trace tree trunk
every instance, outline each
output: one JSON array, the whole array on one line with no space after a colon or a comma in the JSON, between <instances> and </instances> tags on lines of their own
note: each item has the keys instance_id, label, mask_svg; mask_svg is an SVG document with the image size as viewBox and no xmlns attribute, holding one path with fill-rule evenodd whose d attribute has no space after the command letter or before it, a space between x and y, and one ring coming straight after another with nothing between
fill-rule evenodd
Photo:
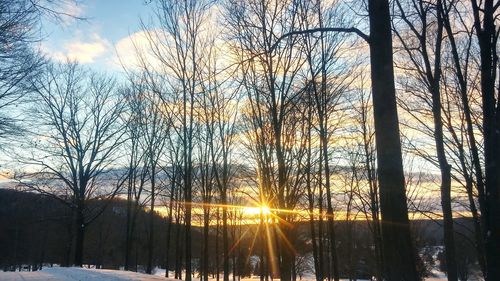
<instances>
[{"instance_id":1,"label":"tree trunk","mask_svg":"<svg viewBox=\"0 0 500 281\"><path fill-rule=\"evenodd\" d=\"M456 258L455 244L453 224L453 216L451 202L451 166L448 162L446 155L443 128L441 93L440 85L441 79L441 47L444 22L442 16L443 7L441 1L438 0L436 4L437 12L437 32L434 56L434 70L432 70L429 55L426 48L426 42L421 42L422 54L425 64L425 69L431 95L432 99L432 110L434 125L434 137L439 168L441 175L441 203L443 215L443 227L444 235L445 255L447 267L447 277L449 281L458 281L458 270ZM420 40L425 40L425 36L424 38Z\"/></svg>"},{"instance_id":2,"label":"tree trunk","mask_svg":"<svg viewBox=\"0 0 500 281\"><path fill-rule=\"evenodd\" d=\"M439 86L440 81L438 73L430 80L431 85L432 105L432 110L434 122L434 136L438 161L441 175L441 203L443 215L443 224L445 252L447 267L447 276L449 281L458 281L456 256L455 251L455 245L453 225L453 216L451 202L451 165L447 162L443 132L443 125L441 113L441 96ZM439 72L441 70L436 70L434 71Z\"/></svg>"},{"instance_id":3,"label":"tree trunk","mask_svg":"<svg viewBox=\"0 0 500 281\"><path fill-rule=\"evenodd\" d=\"M167 222L166 240L165 261L165 277L168 278L169 276L169 265L170 261L169 257L170 249L171 236L173 221L172 214L173 216L173 205L175 190L175 171L172 176L171 192L170 197L169 204L169 208Z\"/></svg>"},{"instance_id":4,"label":"tree trunk","mask_svg":"<svg viewBox=\"0 0 500 281\"><path fill-rule=\"evenodd\" d=\"M131 233L130 233L132 205L132 191L131 176L129 172L129 183L127 191L127 201L126 222L126 228L125 249L125 262L124 267L125 271L130 269L130 264L131 242Z\"/></svg>"},{"instance_id":5,"label":"tree trunk","mask_svg":"<svg viewBox=\"0 0 500 281\"><path fill-rule=\"evenodd\" d=\"M415 253L411 238L405 189L405 185L396 101L394 79L391 25L389 9L389 4L387 0L369 0L370 39L370 50L371 74L377 156L382 221L383 248L385 267L385 279L393 280L415 281L419 280L416 269Z\"/></svg>"},{"instance_id":6,"label":"tree trunk","mask_svg":"<svg viewBox=\"0 0 500 281\"><path fill-rule=\"evenodd\" d=\"M325 271L324 264L325 266L324 249L324 231L323 208L323 188L321 182L321 176L320 176L318 187L319 188L318 201L319 208L318 211L319 215L318 226L318 263L321 279L324 280L325 276ZM321 172L321 164L322 160L320 158L320 165L319 169Z\"/></svg>"},{"instance_id":7,"label":"tree trunk","mask_svg":"<svg viewBox=\"0 0 500 281\"><path fill-rule=\"evenodd\" d=\"M153 264L154 241L154 221L155 217L154 213L155 205L155 175L156 171L154 165L152 165L151 170L151 200L149 216L149 228L148 249L148 253L147 266L146 273L148 274L152 274Z\"/></svg>"},{"instance_id":8,"label":"tree trunk","mask_svg":"<svg viewBox=\"0 0 500 281\"><path fill-rule=\"evenodd\" d=\"M307 194L308 198L310 233L313 253L314 269L315 273L316 281L323 281L323 274L320 269L319 265L318 246L316 239L315 219L314 214L314 199L315 195L311 185L311 151L311 140L312 138L311 133L311 129L312 125L309 123L307 134L307 151L306 158L307 156L306 177ZM308 113L308 120L311 120L312 116L310 108Z\"/></svg>"},{"instance_id":9,"label":"tree trunk","mask_svg":"<svg viewBox=\"0 0 500 281\"><path fill-rule=\"evenodd\" d=\"M186 269L185 280L189 281L193 280L191 275L192 273L191 258L192 257L191 250L191 211L192 209L191 204L192 200L191 187L191 170L192 169L188 168L184 170L186 174L185 179L185 231L184 235L185 239L184 244L185 242L185 271ZM190 165L187 167L191 167Z\"/></svg>"},{"instance_id":10,"label":"tree trunk","mask_svg":"<svg viewBox=\"0 0 500 281\"><path fill-rule=\"evenodd\" d=\"M376 270L375 275L377 281L382 281L383 264L382 243L379 214L379 205L377 185L373 165L374 156L370 147L370 142L368 134L369 134L367 126L367 109L365 105L363 105L362 114L363 121L362 119L363 144L365 156L365 164L369 188L370 202L370 207L372 222L374 248L376 263Z\"/></svg>"},{"instance_id":11,"label":"tree trunk","mask_svg":"<svg viewBox=\"0 0 500 281\"><path fill-rule=\"evenodd\" d=\"M204 219L203 240L203 254L202 252L203 261L201 269L202 276L204 281L208 281L209 275L208 269L209 249L209 239L210 217L210 208L208 205L204 211Z\"/></svg>"},{"instance_id":12,"label":"tree trunk","mask_svg":"<svg viewBox=\"0 0 500 281\"><path fill-rule=\"evenodd\" d=\"M76 212L75 217L75 236L76 234L75 243L75 252L74 265L82 268L83 260L84 238L85 232L85 228L83 210L83 203L79 201L77 204L77 209L74 211Z\"/></svg>"},{"instance_id":13,"label":"tree trunk","mask_svg":"<svg viewBox=\"0 0 500 281\"><path fill-rule=\"evenodd\" d=\"M223 250L223 281L229 281L229 275L230 271L229 266L229 246L228 227L227 222L228 218L226 204L227 206L227 196L224 190L221 197L223 207L222 208L222 228Z\"/></svg>"},{"instance_id":14,"label":"tree trunk","mask_svg":"<svg viewBox=\"0 0 500 281\"><path fill-rule=\"evenodd\" d=\"M490 0L485 0L483 6L479 7L476 0L471 0L472 4L475 28L480 48L481 78L482 107L483 111L484 146L485 164L485 212L483 215L485 219L486 281L500 280L500 177L500 149L499 145L500 141L500 107L496 98L495 85L498 58L496 49L497 41L497 32L495 24L495 12L494 1ZM483 15L482 21L479 15L481 11Z\"/></svg>"},{"instance_id":15,"label":"tree trunk","mask_svg":"<svg viewBox=\"0 0 500 281\"><path fill-rule=\"evenodd\" d=\"M215 249L215 260L216 276L216 280L219 281L220 279L220 268L219 241L219 228L220 222L219 224L220 218L220 214L219 207L217 207L216 214L216 218L217 222L216 226Z\"/></svg>"},{"instance_id":16,"label":"tree trunk","mask_svg":"<svg viewBox=\"0 0 500 281\"><path fill-rule=\"evenodd\" d=\"M181 225L180 213L181 209L181 205L180 203L176 203L176 223L175 244L175 267L174 278L177 279L182 279L182 253L183 249L182 247L182 243L180 239L182 226ZM181 190L179 187L178 192L176 195L176 201L178 202L179 198L181 198Z\"/></svg>"},{"instance_id":17,"label":"tree trunk","mask_svg":"<svg viewBox=\"0 0 500 281\"><path fill-rule=\"evenodd\" d=\"M458 81L461 105L462 103L465 118L467 135L469 139L470 147L470 152L472 156L472 163L476 178L477 195L481 212L483 215L485 211L484 179L479 153L474 133L474 128L467 90L467 82L464 76L460 62L460 57L449 18L449 14L443 12L443 19L444 27L447 33L450 44L453 61L455 68L456 77ZM473 186L472 175L468 176L468 169L465 162L465 154L463 145L456 135L450 120L448 129L452 133L459 150L459 155L462 171L466 179L466 188L469 200L471 212L473 217L475 230L475 243L479 264L484 276L486 273L486 268L484 242L483 236L484 216L479 216L473 196ZM443 11L448 9L441 9Z\"/></svg>"},{"instance_id":18,"label":"tree trunk","mask_svg":"<svg viewBox=\"0 0 500 281\"><path fill-rule=\"evenodd\" d=\"M334 224L334 216L332 202L330 178L329 156L328 151L328 133L327 92L327 75L325 63L325 47L322 33L321 40L322 59L321 66L321 99L315 99L321 103L317 104L320 130L320 138L322 149L322 154L324 162L325 182L325 186L327 198L327 212L328 230L330 242L330 255L333 277L335 281L339 281L339 273L336 249L336 238ZM322 21L320 18L320 23L322 26Z\"/></svg>"},{"instance_id":19,"label":"tree trunk","mask_svg":"<svg viewBox=\"0 0 500 281\"><path fill-rule=\"evenodd\" d=\"M478 261L481 271L484 277L486 274L486 267L485 254L483 234L481 225L480 216L477 209L475 199L474 199L472 178L469 175L469 179L466 179L466 187L469 204L474 226L475 248L476 248Z\"/></svg>"},{"instance_id":20,"label":"tree trunk","mask_svg":"<svg viewBox=\"0 0 500 281\"><path fill-rule=\"evenodd\" d=\"M293 253L288 244L287 246L287 241L290 241L290 226L284 225L279 228L284 233L280 234L283 235L282 237L277 234L279 238L280 242L279 246L281 258L280 267L280 280L285 281L292 281L292 260ZM286 220L286 218L282 218L280 219Z\"/></svg>"},{"instance_id":21,"label":"tree trunk","mask_svg":"<svg viewBox=\"0 0 500 281\"><path fill-rule=\"evenodd\" d=\"M339 281L339 273L337 257L336 252L336 238L334 224L334 216L332 202L330 179L329 159L327 146L328 144L326 128L324 128L326 125L326 120L324 120L325 124L321 129L321 140L324 160L325 182L325 186L327 198L327 215L328 231L330 242L330 249L331 271L333 274L333 278L335 281Z\"/></svg>"}]
</instances>

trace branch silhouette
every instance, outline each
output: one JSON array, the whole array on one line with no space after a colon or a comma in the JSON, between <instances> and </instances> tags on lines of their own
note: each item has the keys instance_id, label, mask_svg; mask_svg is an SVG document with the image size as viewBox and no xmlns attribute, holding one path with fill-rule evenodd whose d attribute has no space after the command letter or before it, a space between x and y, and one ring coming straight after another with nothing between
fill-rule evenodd
<instances>
[{"instance_id":1,"label":"branch silhouette","mask_svg":"<svg viewBox=\"0 0 500 281\"><path fill-rule=\"evenodd\" d=\"M281 41L287 37L297 35L310 34L320 32L329 32L350 33L354 33L369 43L370 41L369 35L368 35L364 33L360 30L356 28L352 27L351 28L329 27L323 27L321 28L317 28L301 30L293 31L284 34L278 38L276 42L272 45L268 52L272 52L278 45Z\"/></svg>"}]
</instances>

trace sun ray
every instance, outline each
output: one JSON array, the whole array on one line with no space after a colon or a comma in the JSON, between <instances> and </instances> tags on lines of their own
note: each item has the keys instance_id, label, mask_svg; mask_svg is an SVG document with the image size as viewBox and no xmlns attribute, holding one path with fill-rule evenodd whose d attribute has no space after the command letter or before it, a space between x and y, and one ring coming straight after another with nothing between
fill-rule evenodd
<instances>
[{"instance_id":1,"label":"sun ray","mask_svg":"<svg viewBox=\"0 0 500 281\"><path fill-rule=\"evenodd\" d=\"M271 267L271 271L273 275L279 272L279 267L276 260L277 254L275 251L275 247L273 244L273 236L270 231L270 227L268 223L265 223L266 236L266 240L268 249L268 263L270 263Z\"/></svg>"},{"instance_id":2,"label":"sun ray","mask_svg":"<svg viewBox=\"0 0 500 281\"><path fill-rule=\"evenodd\" d=\"M247 228L243 233L244 234L241 234L237 241L234 243L228 253L232 253L241 242L246 235L246 233L251 229Z\"/></svg>"},{"instance_id":3,"label":"sun ray","mask_svg":"<svg viewBox=\"0 0 500 281\"><path fill-rule=\"evenodd\" d=\"M262 225L258 224L256 232L254 233L252 241L249 248L249 252L253 252L255 245L256 242L258 237L261 230L261 226ZM250 255L248 255L247 258L247 262L249 261L250 257Z\"/></svg>"}]
</instances>

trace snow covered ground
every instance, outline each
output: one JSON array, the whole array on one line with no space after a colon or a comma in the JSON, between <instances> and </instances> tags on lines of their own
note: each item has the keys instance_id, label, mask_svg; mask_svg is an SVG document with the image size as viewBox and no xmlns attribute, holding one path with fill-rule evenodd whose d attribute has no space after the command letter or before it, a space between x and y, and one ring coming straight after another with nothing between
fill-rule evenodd
<instances>
[{"instance_id":1,"label":"snow covered ground","mask_svg":"<svg viewBox=\"0 0 500 281\"><path fill-rule=\"evenodd\" d=\"M52 268L45 268L41 271L29 272L0 272L0 281L132 281L130 280L139 281L153 281L157 280L168 281L178 281L175 279L168 279L164 277L155 275L150 275L126 271L110 270L104 270L80 268L70 268L54 267Z\"/></svg>"},{"instance_id":2,"label":"snow covered ground","mask_svg":"<svg viewBox=\"0 0 500 281\"><path fill-rule=\"evenodd\" d=\"M170 281L179 281L175 279L168 279L163 276L164 272L158 272L154 275L150 275L126 271L112 270L105 270L81 268L70 268L54 267L52 268L45 268L41 271L31 272L0 272L0 281L133 281L153 281L157 280ZM442 281L447 280L443 273L433 278L426 279L426 281ZM243 279L240 281L255 281L260 279ZM305 278L303 281L307 281Z\"/></svg>"}]
</instances>

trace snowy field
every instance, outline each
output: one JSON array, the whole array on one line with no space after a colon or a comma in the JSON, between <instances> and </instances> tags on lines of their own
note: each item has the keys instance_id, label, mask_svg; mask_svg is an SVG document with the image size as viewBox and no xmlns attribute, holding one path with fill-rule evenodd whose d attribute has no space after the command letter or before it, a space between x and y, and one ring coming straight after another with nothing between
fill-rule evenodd
<instances>
[{"instance_id":1,"label":"snowy field","mask_svg":"<svg viewBox=\"0 0 500 281\"><path fill-rule=\"evenodd\" d=\"M45 268L41 271L29 272L0 272L0 281L132 281L153 281L157 280L170 281L178 281L175 279L168 279L164 277L161 271L156 273L156 275L151 275L126 271L79 268L70 268L54 267L52 268ZM442 281L446 280L445 274L441 274L434 278L429 278L425 281ZM255 281L260 279L243 279L240 281ZM307 281L306 279L302 279L303 281Z\"/></svg>"},{"instance_id":2,"label":"snowy field","mask_svg":"<svg viewBox=\"0 0 500 281\"><path fill-rule=\"evenodd\" d=\"M138 281L148 281L161 280L178 281L175 279L168 279L161 276L151 275L127 271L109 270L104 270L80 268L70 268L54 267L52 268L45 268L41 271L29 272L0 272L0 281L126 281L124 280L131 281L131 280Z\"/></svg>"}]
</instances>

